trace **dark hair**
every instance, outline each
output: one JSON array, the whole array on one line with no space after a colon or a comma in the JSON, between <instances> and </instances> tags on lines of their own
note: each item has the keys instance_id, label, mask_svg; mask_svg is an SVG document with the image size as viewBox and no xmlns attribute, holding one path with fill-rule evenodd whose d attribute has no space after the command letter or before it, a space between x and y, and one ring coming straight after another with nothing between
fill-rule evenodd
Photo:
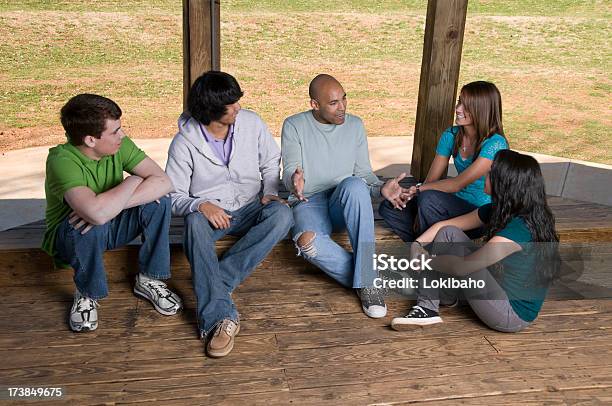
<instances>
[{"instance_id":1,"label":"dark hair","mask_svg":"<svg viewBox=\"0 0 612 406\"><path fill-rule=\"evenodd\" d=\"M226 106L237 102L244 95L236 79L231 75L227 73L218 71L208 71L199 77L193 84L189 92L187 104L190 115L204 125L208 125L212 121L219 120L227 111Z\"/></svg>"},{"instance_id":2,"label":"dark hair","mask_svg":"<svg viewBox=\"0 0 612 406\"><path fill-rule=\"evenodd\" d=\"M502 106L501 95L496 86L492 83L484 81L474 81L463 86L460 92L460 98L465 110L471 115L477 138L474 159L479 155L483 142L496 133L506 138L504 132L502 122ZM464 129L460 126L458 134L455 138L452 154L455 158L463 142Z\"/></svg>"},{"instance_id":3,"label":"dark hair","mask_svg":"<svg viewBox=\"0 0 612 406\"><path fill-rule=\"evenodd\" d=\"M531 282L548 286L553 280L558 279L561 266L559 251L559 237L555 229L555 219L546 199L544 180L538 163L533 157L510 150L501 150L496 153L489 176L491 185L492 206L491 219L485 237L487 241L506 226L515 217L520 217L526 224L532 236L532 243L525 246L526 254L535 259L534 270Z\"/></svg>"},{"instance_id":4,"label":"dark hair","mask_svg":"<svg viewBox=\"0 0 612 406\"><path fill-rule=\"evenodd\" d=\"M120 107L112 100L105 97L93 94L80 94L71 98L61 109L60 118L62 124L70 143L76 146L83 144L83 138L88 135L99 138L105 129L106 121L108 119L118 120L122 114Z\"/></svg>"},{"instance_id":5,"label":"dark hair","mask_svg":"<svg viewBox=\"0 0 612 406\"><path fill-rule=\"evenodd\" d=\"M533 237L533 242L558 242L559 238L555 230L555 219L546 199L544 180L538 163L533 157L510 150L500 150L495 156L491 168L490 175L492 203L491 221L486 234L486 240L490 239L507 225L513 217L519 217L524 220Z\"/></svg>"}]
</instances>

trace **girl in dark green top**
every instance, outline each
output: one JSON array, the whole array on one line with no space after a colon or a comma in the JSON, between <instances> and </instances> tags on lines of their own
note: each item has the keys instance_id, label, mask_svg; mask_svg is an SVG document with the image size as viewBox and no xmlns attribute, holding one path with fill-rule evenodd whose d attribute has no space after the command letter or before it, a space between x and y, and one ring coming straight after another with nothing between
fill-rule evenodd
<instances>
[{"instance_id":1,"label":"girl in dark green top","mask_svg":"<svg viewBox=\"0 0 612 406\"><path fill-rule=\"evenodd\" d=\"M486 179L485 192L491 195L492 202L468 214L435 224L418 238L411 246L411 254L413 258L432 253L431 270L422 270L419 274L417 305L406 316L393 319L392 327L397 330L416 325L422 326L442 322L438 310L441 298L449 297L451 303L456 303L458 287L478 317L491 328L503 332L514 332L522 330L535 320L541 308L550 282L558 269L558 256L557 252L558 236L555 230L553 214L547 204L543 177L538 163L533 157L508 150L501 150L496 155L489 174ZM473 229L486 226L485 244L479 248L467 236L464 231ZM428 244L428 251L422 247Z\"/></svg>"}]
</instances>

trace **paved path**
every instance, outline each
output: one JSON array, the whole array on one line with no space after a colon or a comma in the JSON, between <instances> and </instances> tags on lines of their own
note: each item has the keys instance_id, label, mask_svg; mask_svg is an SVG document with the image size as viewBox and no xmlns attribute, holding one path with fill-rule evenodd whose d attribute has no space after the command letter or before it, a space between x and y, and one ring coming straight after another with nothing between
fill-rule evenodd
<instances>
[{"instance_id":1,"label":"paved path","mask_svg":"<svg viewBox=\"0 0 612 406\"><path fill-rule=\"evenodd\" d=\"M0 231L44 218L45 203L44 198L44 182L45 162L49 147L45 146L5 152L0 157ZM612 185L611 166L592 164L538 154L533 154L543 165L544 174L547 180L547 192L552 195L612 205L612 199L608 192ZM395 176L404 171L409 172L409 164L411 160L413 137L401 136L396 137L370 137L368 141L372 166L379 176ZM160 139L137 139L136 143L151 157L164 168L167 150L170 142L169 137ZM603 188L599 185L603 183L609 185ZM280 139L276 138L277 142L280 146Z\"/></svg>"}]
</instances>

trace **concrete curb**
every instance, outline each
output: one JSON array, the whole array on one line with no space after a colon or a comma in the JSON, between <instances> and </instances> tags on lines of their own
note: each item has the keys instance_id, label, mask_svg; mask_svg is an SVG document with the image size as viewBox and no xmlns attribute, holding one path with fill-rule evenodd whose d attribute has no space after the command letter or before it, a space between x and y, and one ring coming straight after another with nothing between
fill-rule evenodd
<instances>
[{"instance_id":1,"label":"concrete curb","mask_svg":"<svg viewBox=\"0 0 612 406\"><path fill-rule=\"evenodd\" d=\"M39 220L44 218L44 182L45 162L49 146L4 152L0 157L0 231ZM547 191L549 195L612 206L612 166L533 153L527 153L533 156L540 162L546 182ZM389 177L398 175L402 172L410 173L413 136L401 136L399 137L372 137L368 139L372 167L379 176ZM154 160L165 168L167 150L171 140L169 137L160 139L137 139L136 143ZM457 175L453 164L449 170L449 176ZM275 138L276 142L280 145L280 138Z\"/></svg>"}]
</instances>

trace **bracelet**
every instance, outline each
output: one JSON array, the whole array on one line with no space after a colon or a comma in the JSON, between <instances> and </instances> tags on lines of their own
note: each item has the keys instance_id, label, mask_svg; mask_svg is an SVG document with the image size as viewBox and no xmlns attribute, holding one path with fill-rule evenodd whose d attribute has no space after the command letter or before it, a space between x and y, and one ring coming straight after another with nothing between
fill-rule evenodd
<instances>
[{"instance_id":1,"label":"bracelet","mask_svg":"<svg viewBox=\"0 0 612 406\"><path fill-rule=\"evenodd\" d=\"M420 192L420 187L422 184L423 183L418 183L415 185L417 194L421 193Z\"/></svg>"},{"instance_id":2,"label":"bracelet","mask_svg":"<svg viewBox=\"0 0 612 406\"><path fill-rule=\"evenodd\" d=\"M417 240L413 241L417 243L417 244L423 248L424 247L423 244L419 241Z\"/></svg>"}]
</instances>

